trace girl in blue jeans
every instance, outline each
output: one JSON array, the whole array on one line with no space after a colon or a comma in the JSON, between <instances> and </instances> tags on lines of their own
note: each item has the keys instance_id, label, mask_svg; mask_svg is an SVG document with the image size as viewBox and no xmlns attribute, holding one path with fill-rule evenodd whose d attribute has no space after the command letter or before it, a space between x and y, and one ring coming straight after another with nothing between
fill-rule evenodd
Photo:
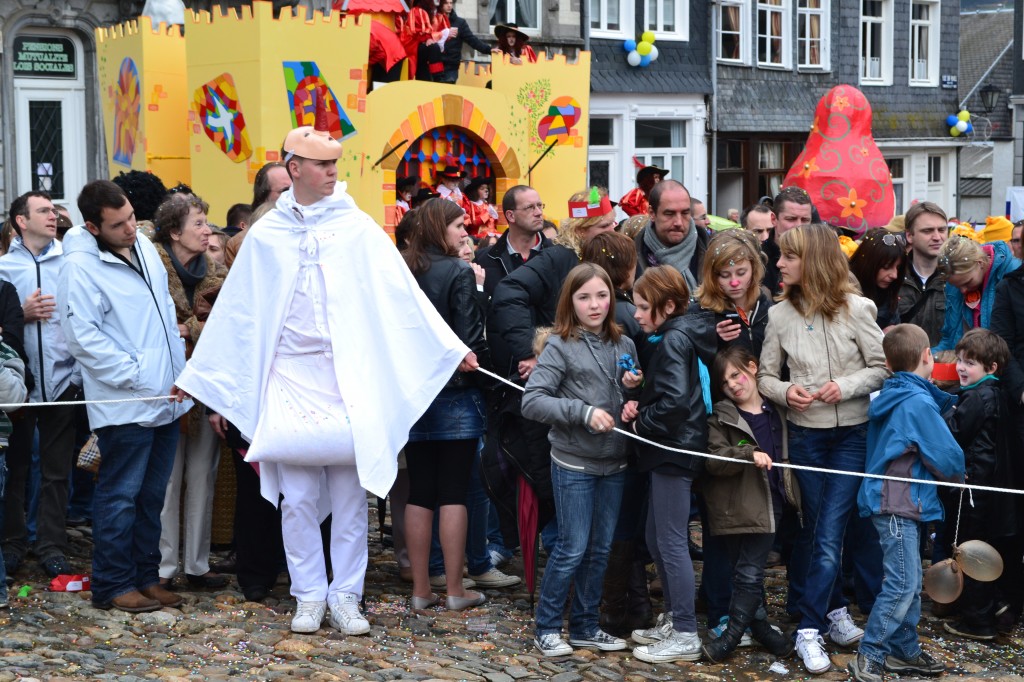
<instances>
[{"instance_id":1,"label":"girl in blue jeans","mask_svg":"<svg viewBox=\"0 0 1024 682\"><path fill-rule=\"evenodd\" d=\"M865 465L869 394L880 388L887 375L874 302L859 296L849 277L849 267L834 231L826 225L812 224L786 231L778 240L781 253L778 266L785 289L778 303L770 309L757 379L760 393L775 403L787 406L789 456L793 463L863 473ZM798 605L800 619L795 646L808 672L818 674L828 671L830 664L822 636L826 631L833 642L842 646L854 645L864 634L853 622L835 586L840 574L843 535L855 506L860 481L858 477L797 470L804 520L799 543L807 548L806 572Z\"/></svg>"},{"instance_id":2,"label":"girl in blue jeans","mask_svg":"<svg viewBox=\"0 0 1024 682\"><path fill-rule=\"evenodd\" d=\"M638 387L641 381L639 373L626 372L620 365L621 356L635 357L635 346L614 321L614 290L609 276L600 266L584 262L571 270L561 290L554 325L546 339L537 339L545 346L528 381L522 403L523 417L551 425L551 473L559 537L545 567L536 612L536 648L545 656L571 655L574 646L610 651L626 649L626 642L599 629L598 610L609 551L619 511L627 464L625 437L611 432L616 425L615 416L624 404L624 390ZM569 643L561 637L562 614L572 581L576 584L569 623Z\"/></svg>"}]
</instances>

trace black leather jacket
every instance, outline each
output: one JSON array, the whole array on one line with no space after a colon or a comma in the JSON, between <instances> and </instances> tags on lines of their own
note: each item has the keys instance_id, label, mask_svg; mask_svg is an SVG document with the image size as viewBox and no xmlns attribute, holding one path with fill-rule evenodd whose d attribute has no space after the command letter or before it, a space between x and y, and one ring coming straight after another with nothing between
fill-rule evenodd
<instances>
[{"instance_id":1,"label":"black leather jacket","mask_svg":"<svg viewBox=\"0 0 1024 682\"><path fill-rule=\"evenodd\" d=\"M639 413L633 428L637 434L664 445L702 452L706 452L708 440L708 416L703 397L698 367L698 358L710 366L716 352L716 338L713 315L706 310L672 318L664 323L650 341L648 359L643 367L645 382L638 404ZM639 442L637 448L639 469L645 472L654 470L662 474L695 477L703 470L703 458L671 452Z\"/></svg>"},{"instance_id":2,"label":"black leather jacket","mask_svg":"<svg viewBox=\"0 0 1024 682\"><path fill-rule=\"evenodd\" d=\"M460 259L438 253L429 253L430 268L414 277L424 293L454 332L476 355L481 366L489 367L489 356L484 334L484 316L477 294L475 275L469 265ZM471 378L475 373L456 372L446 388L472 386Z\"/></svg>"},{"instance_id":3,"label":"black leather jacket","mask_svg":"<svg viewBox=\"0 0 1024 682\"><path fill-rule=\"evenodd\" d=\"M497 242L475 258L475 263L479 265L484 269L486 276L484 287L488 296L493 296L497 284L505 277L524 264L522 257L517 253L510 253L508 247L508 230L499 237ZM539 252L550 246L552 242L542 234Z\"/></svg>"}]
</instances>

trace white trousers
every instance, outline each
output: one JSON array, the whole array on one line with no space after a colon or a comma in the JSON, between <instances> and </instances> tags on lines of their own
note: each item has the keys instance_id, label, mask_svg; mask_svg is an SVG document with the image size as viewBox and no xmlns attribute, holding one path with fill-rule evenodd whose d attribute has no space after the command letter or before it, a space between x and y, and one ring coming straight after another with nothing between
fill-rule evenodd
<instances>
[{"instance_id":1,"label":"white trousers","mask_svg":"<svg viewBox=\"0 0 1024 682\"><path fill-rule=\"evenodd\" d=\"M352 465L310 466L278 464L281 491L282 531L287 562L291 580L291 594L299 601L326 601L330 597L346 592L362 596L368 556L367 548L368 514L366 491L360 485L356 467ZM326 476L326 493L330 496L331 527L330 552L334 580L328 585L322 540L318 523L322 476Z\"/></svg>"},{"instance_id":2,"label":"white trousers","mask_svg":"<svg viewBox=\"0 0 1024 682\"><path fill-rule=\"evenodd\" d=\"M178 573L180 530L181 526L179 513L182 483L185 483L184 517L184 570L187 575L203 575L210 570L209 565L213 500L220 452L220 442L205 416L194 434L180 436L160 518L162 527L159 545L161 556L159 574L162 579L172 579Z\"/></svg>"}]
</instances>

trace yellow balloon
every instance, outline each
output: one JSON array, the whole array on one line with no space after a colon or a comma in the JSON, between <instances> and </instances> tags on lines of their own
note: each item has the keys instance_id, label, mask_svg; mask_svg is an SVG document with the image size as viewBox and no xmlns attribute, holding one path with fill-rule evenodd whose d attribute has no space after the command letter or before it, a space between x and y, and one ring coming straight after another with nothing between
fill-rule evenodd
<instances>
[{"instance_id":1,"label":"yellow balloon","mask_svg":"<svg viewBox=\"0 0 1024 682\"><path fill-rule=\"evenodd\" d=\"M959 131L955 126L950 128L950 135L954 137L958 137L961 135L961 131Z\"/></svg>"},{"instance_id":2,"label":"yellow balloon","mask_svg":"<svg viewBox=\"0 0 1024 682\"><path fill-rule=\"evenodd\" d=\"M656 37L653 31L644 31L641 36L641 40L644 42L650 43L652 44L656 42Z\"/></svg>"},{"instance_id":3,"label":"yellow balloon","mask_svg":"<svg viewBox=\"0 0 1024 682\"><path fill-rule=\"evenodd\" d=\"M979 540L969 540L955 548L953 553L954 559L966 575L976 580L986 582L997 580L1003 571L1003 560L998 551L989 544Z\"/></svg>"},{"instance_id":4,"label":"yellow balloon","mask_svg":"<svg viewBox=\"0 0 1024 682\"><path fill-rule=\"evenodd\" d=\"M966 110L961 110L957 115L958 120L966 122L970 120L971 114Z\"/></svg>"},{"instance_id":5,"label":"yellow balloon","mask_svg":"<svg viewBox=\"0 0 1024 682\"><path fill-rule=\"evenodd\" d=\"M637 47L637 51L640 55L645 56L650 54L652 50L653 46L651 43L645 41L639 43Z\"/></svg>"},{"instance_id":6,"label":"yellow balloon","mask_svg":"<svg viewBox=\"0 0 1024 682\"><path fill-rule=\"evenodd\" d=\"M933 565L924 573L923 582L924 589L933 601L939 603L951 603L959 597L963 587L963 575L958 566L952 559L947 559Z\"/></svg>"}]
</instances>

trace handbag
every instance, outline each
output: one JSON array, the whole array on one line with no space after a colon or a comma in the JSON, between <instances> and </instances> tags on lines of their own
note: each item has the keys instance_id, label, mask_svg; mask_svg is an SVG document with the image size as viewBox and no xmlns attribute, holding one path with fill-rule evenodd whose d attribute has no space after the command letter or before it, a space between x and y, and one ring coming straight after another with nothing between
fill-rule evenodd
<instances>
[{"instance_id":1,"label":"handbag","mask_svg":"<svg viewBox=\"0 0 1024 682\"><path fill-rule=\"evenodd\" d=\"M101 455L98 444L98 438L96 434L92 433L87 441L80 451L77 458L76 467L94 474L98 472L101 461Z\"/></svg>"}]
</instances>

